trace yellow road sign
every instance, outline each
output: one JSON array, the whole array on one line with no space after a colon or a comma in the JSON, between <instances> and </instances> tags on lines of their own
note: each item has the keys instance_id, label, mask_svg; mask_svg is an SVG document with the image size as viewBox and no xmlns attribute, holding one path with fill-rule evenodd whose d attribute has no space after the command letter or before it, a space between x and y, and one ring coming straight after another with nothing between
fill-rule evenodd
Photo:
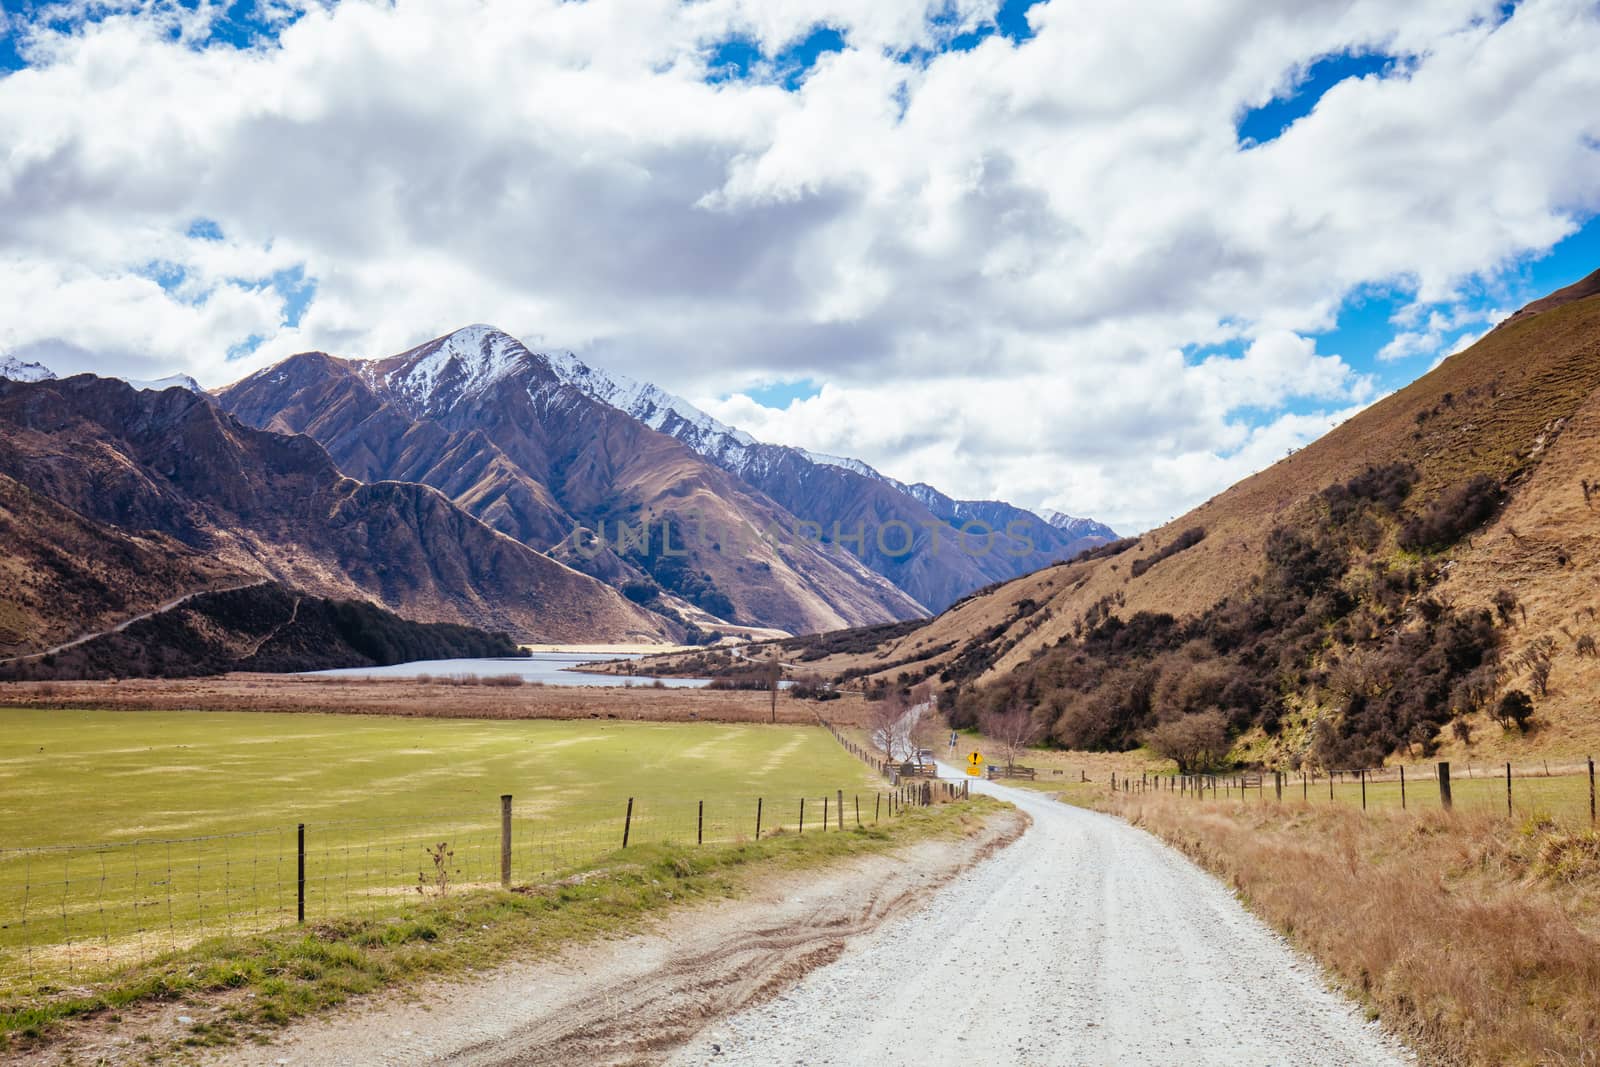
<instances>
[{"instance_id":1,"label":"yellow road sign","mask_svg":"<svg viewBox=\"0 0 1600 1067\"><path fill-rule=\"evenodd\" d=\"M980 751L974 751L970 753L967 762L967 774L970 776L981 776L984 759Z\"/></svg>"}]
</instances>

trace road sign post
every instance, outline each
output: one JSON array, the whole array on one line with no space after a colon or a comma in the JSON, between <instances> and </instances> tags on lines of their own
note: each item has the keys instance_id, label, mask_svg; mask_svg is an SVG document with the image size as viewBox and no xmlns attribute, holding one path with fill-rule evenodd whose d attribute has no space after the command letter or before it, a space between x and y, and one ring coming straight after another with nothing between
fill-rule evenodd
<instances>
[{"instance_id":1,"label":"road sign post","mask_svg":"<svg viewBox=\"0 0 1600 1067\"><path fill-rule=\"evenodd\" d=\"M974 751L969 754L967 761L966 773L970 776L981 776L984 762L984 759L980 751Z\"/></svg>"}]
</instances>

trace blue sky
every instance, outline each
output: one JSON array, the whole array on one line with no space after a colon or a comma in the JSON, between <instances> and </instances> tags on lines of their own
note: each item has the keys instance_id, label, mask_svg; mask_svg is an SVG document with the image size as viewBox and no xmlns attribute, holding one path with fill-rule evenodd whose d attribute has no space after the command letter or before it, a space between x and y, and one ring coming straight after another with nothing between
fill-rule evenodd
<instances>
[{"instance_id":1,"label":"blue sky","mask_svg":"<svg viewBox=\"0 0 1600 1067\"><path fill-rule=\"evenodd\" d=\"M1600 12L1590 0L1384 2L1292 7L1249 0L1150 0L1139 19L1107 0L873 0L709 0L675 5L631 0L398 0L390 5L237 1L207 21L192 0L95 1L85 22L47 22L66 7L7 3L15 28L0 43L0 215L11 221L0 263L0 352L149 379L181 370L216 386L303 349L356 357L383 356L476 321L665 387L764 439L862 459L897 478L1141 527L1201 500L1417 376L1517 306L1600 268ZM55 60L19 78L30 37Z\"/></svg>"}]
</instances>

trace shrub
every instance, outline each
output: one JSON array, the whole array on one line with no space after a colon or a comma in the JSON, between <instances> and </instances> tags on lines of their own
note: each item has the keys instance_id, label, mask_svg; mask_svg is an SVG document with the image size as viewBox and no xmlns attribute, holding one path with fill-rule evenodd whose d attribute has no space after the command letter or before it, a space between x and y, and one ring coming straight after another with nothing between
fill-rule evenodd
<instances>
[{"instance_id":1,"label":"shrub","mask_svg":"<svg viewBox=\"0 0 1600 1067\"><path fill-rule=\"evenodd\" d=\"M1403 549L1418 552L1438 551L1448 547L1490 519L1499 508L1501 491L1499 483L1486 475L1479 474L1448 490L1423 511L1407 520L1400 530L1399 543Z\"/></svg>"},{"instance_id":2,"label":"shrub","mask_svg":"<svg viewBox=\"0 0 1600 1067\"><path fill-rule=\"evenodd\" d=\"M1514 725L1519 731L1526 732L1534 710L1531 698L1522 690L1510 690L1503 696L1497 708L1496 717L1503 723L1509 727Z\"/></svg>"},{"instance_id":3,"label":"shrub","mask_svg":"<svg viewBox=\"0 0 1600 1067\"><path fill-rule=\"evenodd\" d=\"M1185 530L1176 536L1172 542L1158 550L1148 557L1133 561L1129 572L1136 578L1141 576L1158 563L1197 544L1205 538L1207 532L1201 527L1194 527Z\"/></svg>"}]
</instances>

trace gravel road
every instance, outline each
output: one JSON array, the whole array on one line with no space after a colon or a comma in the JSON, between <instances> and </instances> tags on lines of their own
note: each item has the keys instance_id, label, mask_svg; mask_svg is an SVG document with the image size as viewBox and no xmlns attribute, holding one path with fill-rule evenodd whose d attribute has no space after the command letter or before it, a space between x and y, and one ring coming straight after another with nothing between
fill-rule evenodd
<instances>
[{"instance_id":1,"label":"gravel road","mask_svg":"<svg viewBox=\"0 0 1600 1067\"><path fill-rule=\"evenodd\" d=\"M880 1065L976 1062L988 1067L1008 1065L1315 1063L1386 1066L1413 1062L1406 1050L1325 986L1318 971L1245 910L1222 885L1149 835L1113 818L1070 807L1022 789L974 783L1027 811L1034 824L1019 841L956 878L921 908L855 940L837 960L816 969L770 1000L710 1025L667 1061L683 1065Z\"/></svg>"}]
</instances>

